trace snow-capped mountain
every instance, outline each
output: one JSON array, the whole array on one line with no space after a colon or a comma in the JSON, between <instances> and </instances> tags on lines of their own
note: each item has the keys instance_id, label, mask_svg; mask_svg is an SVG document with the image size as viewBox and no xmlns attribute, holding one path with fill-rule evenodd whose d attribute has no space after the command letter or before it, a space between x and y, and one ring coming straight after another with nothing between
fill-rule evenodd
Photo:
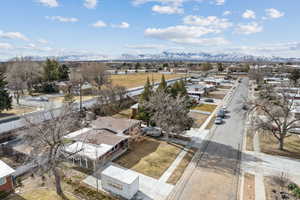
<instances>
[{"instance_id":1,"label":"snow-capped mountain","mask_svg":"<svg viewBox=\"0 0 300 200\"><path fill-rule=\"evenodd\" d=\"M98 54L91 55L91 54L74 55L54 56L48 56L50 57L42 56L29 56L25 57L38 61L42 61L48 58L54 58L60 61L182 61L205 61L222 62L220 61L229 62L288 62L300 62L300 58L293 58L273 57L248 55L244 54L234 53L219 53L217 54L200 52L202 53L199 53L173 52L164 52L156 54L137 54L139 55L131 54L123 54L120 56L113 56Z\"/></svg>"}]
</instances>

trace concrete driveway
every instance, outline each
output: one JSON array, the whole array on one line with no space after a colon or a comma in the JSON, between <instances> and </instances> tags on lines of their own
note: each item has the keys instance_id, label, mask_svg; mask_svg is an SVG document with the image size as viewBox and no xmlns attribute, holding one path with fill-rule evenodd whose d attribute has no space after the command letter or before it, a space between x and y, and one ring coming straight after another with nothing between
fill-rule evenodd
<instances>
[{"instance_id":1,"label":"concrete driveway","mask_svg":"<svg viewBox=\"0 0 300 200\"><path fill-rule=\"evenodd\" d=\"M240 163L240 159L244 130L244 125L246 117L246 113L240 109L244 97L248 95L248 79L244 78L242 83L239 84L227 108L230 112L228 117L223 125L216 126L216 129L211 131L207 140L202 143L200 148L202 152L197 154L197 158L193 164L195 166L189 168L184 177L179 184L178 183L170 196L169 199L184 200L228 200L237 199L239 171L238 168ZM253 159L249 157L248 159Z\"/></svg>"}]
</instances>

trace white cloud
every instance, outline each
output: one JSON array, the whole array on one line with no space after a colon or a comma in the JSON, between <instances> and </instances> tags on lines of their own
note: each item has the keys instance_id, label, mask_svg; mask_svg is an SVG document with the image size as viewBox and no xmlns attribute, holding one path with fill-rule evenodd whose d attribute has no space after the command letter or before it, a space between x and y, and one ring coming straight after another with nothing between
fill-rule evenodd
<instances>
[{"instance_id":1,"label":"white cloud","mask_svg":"<svg viewBox=\"0 0 300 200\"><path fill-rule=\"evenodd\" d=\"M173 42L182 44L197 45L208 45L210 44L219 45L227 43L228 42L224 39L219 37L217 38L201 38L201 37L210 33L217 33L218 31L214 29L206 28L207 27L193 26L180 25L176 26L173 26L161 29L159 28L149 28L145 30L145 35L149 37L165 40Z\"/></svg>"},{"instance_id":2,"label":"white cloud","mask_svg":"<svg viewBox=\"0 0 300 200\"><path fill-rule=\"evenodd\" d=\"M78 18L70 17L54 16L46 16L46 19L53 20L53 21L66 22L66 23L69 22L77 22L79 21Z\"/></svg>"},{"instance_id":3,"label":"white cloud","mask_svg":"<svg viewBox=\"0 0 300 200\"><path fill-rule=\"evenodd\" d=\"M224 5L225 4L225 0L215 0L215 4L218 5Z\"/></svg>"},{"instance_id":4,"label":"white cloud","mask_svg":"<svg viewBox=\"0 0 300 200\"><path fill-rule=\"evenodd\" d=\"M98 1L99 0L85 0L84 5L85 7L91 9L96 8Z\"/></svg>"},{"instance_id":5,"label":"white cloud","mask_svg":"<svg viewBox=\"0 0 300 200\"><path fill-rule=\"evenodd\" d=\"M112 24L111 27L116 28L120 28L125 29L130 27L130 24L126 22L122 22L121 24L116 25Z\"/></svg>"},{"instance_id":6,"label":"white cloud","mask_svg":"<svg viewBox=\"0 0 300 200\"><path fill-rule=\"evenodd\" d=\"M28 38L21 33L19 32L4 32L0 30L0 38L14 39L18 39L26 41L29 40Z\"/></svg>"},{"instance_id":7,"label":"white cloud","mask_svg":"<svg viewBox=\"0 0 300 200\"><path fill-rule=\"evenodd\" d=\"M248 35L261 32L263 31L263 26L262 26L256 22L251 22L253 23L243 24L239 24L236 30L237 33L242 34Z\"/></svg>"},{"instance_id":8,"label":"white cloud","mask_svg":"<svg viewBox=\"0 0 300 200\"><path fill-rule=\"evenodd\" d=\"M254 11L250 10L246 10L243 14L242 17L246 19L255 19L256 17L256 15Z\"/></svg>"},{"instance_id":9,"label":"white cloud","mask_svg":"<svg viewBox=\"0 0 300 200\"><path fill-rule=\"evenodd\" d=\"M232 14L232 12L230 11L224 11L223 16L227 16Z\"/></svg>"},{"instance_id":10,"label":"white cloud","mask_svg":"<svg viewBox=\"0 0 300 200\"><path fill-rule=\"evenodd\" d=\"M285 14L285 13L279 11L279 10L272 8L268 9L265 10L267 17L267 18L272 19L283 17Z\"/></svg>"},{"instance_id":11,"label":"white cloud","mask_svg":"<svg viewBox=\"0 0 300 200\"><path fill-rule=\"evenodd\" d=\"M56 0L39 0L37 1L45 6L52 7L58 7L59 5L58 1Z\"/></svg>"},{"instance_id":12,"label":"white cloud","mask_svg":"<svg viewBox=\"0 0 300 200\"><path fill-rule=\"evenodd\" d=\"M201 26L213 28L218 29L226 29L232 26L232 24L228 19L220 18L219 18L215 16L201 17L203 16L194 16L190 15L185 17L184 16L183 22L188 25Z\"/></svg>"},{"instance_id":13,"label":"white cloud","mask_svg":"<svg viewBox=\"0 0 300 200\"><path fill-rule=\"evenodd\" d=\"M171 4L180 6L178 5L182 5L182 4L184 0L134 0L132 1L134 5L140 5L150 2L157 2L162 4L166 4L164 5L169 4L169 5Z\"/></svg>"},{"instance_id":14,"label":"white cloud","mask_svg":"<svg viewBox=\"0 0 300 200\"><path fill-rule=\"evenodd\" d=\"M46 40L41 38L42 39L38 39L37 42L41 44L46 44L50 43Z\"/></svg>"},{"instance_id":15,"label":"white cloud","mask_svg":"<svg viewBox=\"0 0 300 200\"><path fill-rule=\"evenodd\" d=\"M175 6L165 6L155 5L152 7L152 11L155 12L162 14L180 14L184 13L184 10L182 8Z\"/></svg>"},{"instance_id":16,"label":"white cloud","mask_svg":"<svg viewBox=\"0 0 300 200\"><path fill-rule=\"evenodd\" d=\"M99 20L93 24L92 25L93 27L98 28L107 27L107 24L101 20Z\"/></svg>"},{"instance_id":17,"label":"white cloud","mask_svg":"<svg viewBox=\"0 0 300 200\"><path fill-rule=\"evenodd\" d=\"M11 44L7 43L0 43L0 49L12 49L13 47Z\"/></svg>"},{"instance_id":18,"label":"white cloud","mask_svg":"<svg viewBox=\"0 0 300 200\"><path fill-rule=\"evenodd\" d=\"M127 45L124 47L131 49L145 50L152 49L163 49L167 47L165 45L157 44L144 44L142 45Z\"/></svg>"}]
</instances>

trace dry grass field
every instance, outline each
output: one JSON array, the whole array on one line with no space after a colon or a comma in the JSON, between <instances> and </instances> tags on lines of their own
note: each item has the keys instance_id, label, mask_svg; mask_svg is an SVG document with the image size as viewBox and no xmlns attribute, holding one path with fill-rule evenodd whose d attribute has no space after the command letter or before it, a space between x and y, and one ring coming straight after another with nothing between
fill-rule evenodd
<instances>
[{"instance_id":1,"label":"dry grass field","mask_svg":"<svg viewBox=\"0 0 300 200\"><path fill-rule=\"evenodd\" d=\"M169 167L176 158L183 148L184 147L174 144L169 144L165 142L149 138L147 138L143 141L138 143L133 143L129 151L114 162L124 167L138 172L143 174L157 179L161 177L162 175Z\"/></svg>"},{"instance_id":2,"label":"dry grass field","mask_svg":"<svg viewBox=\"0 0 300 200\"><path fill-rule=\"evenodd\" d=\"M216 109L217 105L209 104L200 104L202 105L198 105L192 108L192 110L197 110L207 112L212 112Z\"/></svg>"},{"instance_id":3,"label":"dry grass field","mask_svg":"<svg viewBox=\"0 0 300 200\"><path fill-rule=\"evenodd\" d=\"M158 82L161 80L162 74L158 73L140 73L136 74L130 74L124 75L126 74L116 75L111 75L111 80L113 85L118 85L123 86L127 88L133 88L137 87L142 86L146 83L147 77L149 77L150 81L154 80L154 82ZM164 74L166 80L182 77L185 76L182 74Z\"/></svg>"},{"instance_id":4,"label":"dry grass field","mask_svg":"<svg viewBox=\"0 0 300 200\"><path fill-rule=\"evenodd\" d=\"M13 107L13 109L7 111L5 110L0 113L0 118L3 117L13 116L17 115L21 115L27 113L32 112L36 110L36 108L30 107L25 107L19 106L17 107Z\"/></svg>"},{"instance_id":5,"label":"dry grass field","mask_svg":"<svg viewBox=\"0 0 300 200\"><path fill-rule=\"evenodd\" d=\"M298 135L294 135L286 138L285 141L284 146L285 150L283 151L279 150L278 148L279 144L277 139L270 134L260 134L260 144L261 150L264 154L265 153L272 155L276 155L288 157L298 159L300 159L300 138Z\"/></svg>"}]
</instances>

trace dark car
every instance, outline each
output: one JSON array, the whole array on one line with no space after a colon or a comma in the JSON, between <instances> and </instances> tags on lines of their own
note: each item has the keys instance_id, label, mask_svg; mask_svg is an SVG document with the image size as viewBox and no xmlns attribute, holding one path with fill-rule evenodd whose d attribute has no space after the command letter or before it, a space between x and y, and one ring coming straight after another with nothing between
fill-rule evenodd
<instances>
[{"instance_id":1,"label":"dark car","mask_svg":"<svg viewBox=\"0 0 300 200\"><path fill-rule=\"evenodd\" d=\"M223 119L221 117L217 117L215 120L215 124L219 125L223 123Z\"/></svg>"},{"instance_id":2,"label":"dark car","mask_svg":"<svg viewBox=\"0 0 300 200\"><path fill-rule=\"evenodd\" d=\"M204 102L214 103L214 100L212 99L204 99Z\"/></svg>"},{"instance_id":3,"label":"dark car","mask_svg":"<svg viewBox=\"0 0 300 200\"><path fill-rule=\"evenodd\" d=\"M148 136L155 137L161 137L162 135L162 130L160 128L156 127L144 127L146 128L142 128L142 130L143 134Z\"/></svg>"}]
</instances>

